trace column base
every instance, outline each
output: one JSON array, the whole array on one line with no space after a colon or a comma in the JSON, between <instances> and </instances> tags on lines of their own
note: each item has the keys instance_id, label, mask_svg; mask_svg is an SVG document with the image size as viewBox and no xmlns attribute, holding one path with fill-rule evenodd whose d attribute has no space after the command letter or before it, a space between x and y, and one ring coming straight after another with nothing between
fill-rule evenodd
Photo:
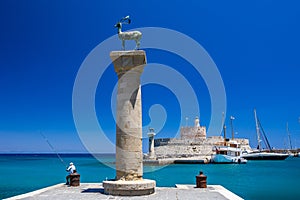
<instances>
[{"instance_id":1,"label":"column base","mask_svg":"<svg viewBox=\"0 0 300 200\"><path fill-rule=\"evenodd\" d=\"M122 180L114 181L103 181L103 183L104 193L109 195L122 196L136 196L149 195L154 193L155 191L156 183L154 180L142 179L144 180L134 181L120 181Z\"/></svg>"}]
</instances>

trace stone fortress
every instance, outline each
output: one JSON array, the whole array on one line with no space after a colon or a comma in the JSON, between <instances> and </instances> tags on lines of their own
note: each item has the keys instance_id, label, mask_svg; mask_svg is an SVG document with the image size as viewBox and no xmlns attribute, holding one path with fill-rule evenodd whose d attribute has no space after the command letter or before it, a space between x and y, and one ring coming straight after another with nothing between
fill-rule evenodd
<instances>
[{"instance_id":1,"label":"stone fortress","mask_svg":"<svg viewBox=\"0 0 300 200\"><path fill-rule=\"evenodd\" d=\"M160 138L154 139L154 134L150 134L149 141L149 151L152 156L147 155L144 159L149 159L161 161L162 164L166 161L172 162L172 160L202 160L206 161L210 160L211 156L214 152L213 151L213 147L224 144L224 138L221 136L215 136L207 137L206 130L205 126L200 125L200 120L197 116L195 119L194 126L188 127L181 127L180 132L180 136L177 138ZM242 150L251 150L248 139L236 138L233 140L239 142Z\"/></svg>"}]
</instances>

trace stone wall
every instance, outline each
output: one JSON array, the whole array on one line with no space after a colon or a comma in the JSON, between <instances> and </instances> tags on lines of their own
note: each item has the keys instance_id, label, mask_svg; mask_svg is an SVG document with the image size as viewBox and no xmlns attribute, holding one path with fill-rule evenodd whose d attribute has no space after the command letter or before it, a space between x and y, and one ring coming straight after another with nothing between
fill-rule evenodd
<instances>
[{"instance_id":1,"label":"stone wall","mask_svg":"<svg viewBox=\"0 0 300 200\"><path fill-rule=\"evenodd\" d=\"M156 156L158 159L163 158L172 158L205 157L209 157L213 152L213 147L219 144L224 141L223 137L219 136L214 136L206 139L205 138L193 139L185 139L171 138L155 139L155 152ZM236 138L235 140L241 144L241 149L243 150L247 150L251 149L249 145L249 140L247 139L242 139Z\"/></svg>"}]
</instances>

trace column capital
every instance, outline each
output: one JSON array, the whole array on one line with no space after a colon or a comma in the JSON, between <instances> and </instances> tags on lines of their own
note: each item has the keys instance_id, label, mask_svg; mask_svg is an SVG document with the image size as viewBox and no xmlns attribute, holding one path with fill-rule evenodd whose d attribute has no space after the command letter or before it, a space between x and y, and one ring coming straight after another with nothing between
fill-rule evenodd
<instances>
[{"instance_id":1,"label":"column capital","mask_svg":"<svg viewBox=\"0 0 300 200\"><path fill-rule=\"evenodd\" d=\"M136 72L142 73L143 71L144 65L146 65L146 56L145 51L141 50L133 50L129 51L114 51L110 52L110 56L114 65L115 72L116 72L118 76L122 75L127 72L131 70L138 71Z\"/></svg>"}]
</instances>

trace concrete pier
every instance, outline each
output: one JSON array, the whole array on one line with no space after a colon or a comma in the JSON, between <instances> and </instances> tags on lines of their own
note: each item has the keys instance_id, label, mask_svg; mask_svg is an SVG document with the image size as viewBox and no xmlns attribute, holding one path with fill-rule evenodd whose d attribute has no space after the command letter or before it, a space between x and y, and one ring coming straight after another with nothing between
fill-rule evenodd
<instances>
[{"instance_id":1,"label":"concrete pier","mask_svg":"<svg viewBox=\"0 0 300 200\"><path fill-rule=\"evenodd\" d=\"M131 51L111 51L110 56L114 65L115 72L117 73L118 79L117 106L116 142L116 179L113 181L103 181L104 192L107 194L122 196L127 195L131 196L146 195L154 193L156 182L152 180L143 180L143 163L142 140L142 110L140 77L146 64L146 55L144 50L133 50Z\"/></svg>"},{"instance_id":2,"label":"concrete pier","mask_svg":"<svg viewBox=\"0 0 300 200\"><path fill-rule=\"evenodd\" d=\"M31 192L6 199L7 200L33 200L37 199L42 200L59 200L63 199L86 200L92 200L96 199L101 200L113 199L118 200L116 199L128 200L133 198L128 196L118 197L104 194L104 189L101 183L83 183L78 187L69 187L63 184L59 184ZM176 187L156 187L154 194L143 196L138 196L134 197L135 200L153 200L170 199L187 200L202 199L211 200L215 199L222 200L242 200L242 198L231 192L223 187L219 185L208 185L207 188L195 188L195 185L176 185Z\"/></svg>"}]
</instances>

